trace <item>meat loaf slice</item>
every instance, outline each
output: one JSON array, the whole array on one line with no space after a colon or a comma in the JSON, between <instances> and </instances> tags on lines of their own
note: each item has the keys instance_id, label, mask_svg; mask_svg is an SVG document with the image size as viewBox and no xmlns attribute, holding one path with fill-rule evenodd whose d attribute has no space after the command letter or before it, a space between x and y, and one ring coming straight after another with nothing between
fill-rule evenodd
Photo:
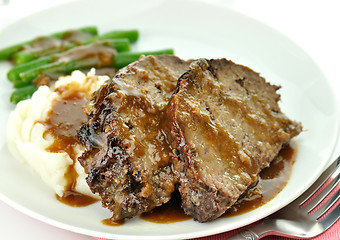
<instances>
[{"instance_id":1,"label":"meat loaf slice","mask_svg":"<svg viewBox=\"0 0 340 240\"><path fill-rule=\"evenodd\" d=\"M105 83L94 95L90 103L84 108L90 119L80 130L78 135L81 142L85 144L86 150L79 159L88 174L87 181L92 191L100 194L103 206L109 208L113 213L113 219L118 221L148 211L168 201L175 188L176 177L171 170L171 164L170 149L160 127L165 109L172 94L176 87L177 80L184 71L188 69L189 63L174 56L164 55L160 56L147 56L121 70L113 79Z\"/></svg>"},{"instance_id":2,"label":"meat loaf slice","mask_svg":"<svg viewBox=\"0 0 340 240\"><path fill-rule=\"evenodd\" d=\"M169 132L168 136L177 157L174 161L174 168L180 179L179 189L182 199L182 206L185 211L199 221L204 222L212 220L223 214L256 179L260 170L268 166L284 144L301 132L301 125L290 120L281 112L277 102L281 98L276 92L278 87L269 84L257 73L246 67L238 65L224 59L218 60L211 60L199 59L191 64L189 70L180 77L176 91L169 104L167 111L169 122Z\"/></svg>"}]
</instances>

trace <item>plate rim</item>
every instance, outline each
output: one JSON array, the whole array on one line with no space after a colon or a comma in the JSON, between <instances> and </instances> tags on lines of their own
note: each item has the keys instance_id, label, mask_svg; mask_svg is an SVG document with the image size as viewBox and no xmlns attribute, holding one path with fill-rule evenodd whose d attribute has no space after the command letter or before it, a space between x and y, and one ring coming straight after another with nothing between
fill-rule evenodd
<instances>
[{"instance_id":1,"label":"plate rim","mask_svg":"<svg viewBox=\"0 0 340 240\"><path fill-rule=\"evenodd\" d=\"M0 199L24 213L49 224L68 230L93 236L94 231L89 230L68 225L58 221L49 218L24 207L17 203L13 200L8 198L0 192ZM254 21L263 25L267 28L278 33L287 40L291 43L298 47L304 54L310 58L316 66L318 66L318 70L323 76L329 86L330 86L329 81L324 73L323 69L319 67L314 60L303 48L290 38L278 30L265 23L258 20L250 16L235 10L223 5L221 5L215 2L211 3L203 1L185 0L194 3L200 2L198 3L202 4L213 5L222 7L237 14L247 18L247 20ZM55 8L57 6L54 6L38 11L14 22L0 30L5 31L13 25L19 24L29 18L33 15L37 15ZM331 158L334 153L336 144L339 142L339 131L340 123L336 124L337 132L332 149L328 156L329 162L332 160ZM158 239L155 237L161 237L164 239L173 239L174 235L168 237L160 236L150 236L142 236L148 239ZM57 7L65 6L71 3L78 2L87 1L89 0L73 0L70 2L60 3ZM332 98L335 105L338 105L334 97L335 89L329 88L332 93ZM117 235L118 239L127 239L133 235L126 236ZM116 237L115 235L109 234L110 236L106 234L102 234L102 237L109 238ZM198 237L209 236L207 235L201 235L199 234L191 237ZM305 185L305 191L313 182L312 180L310 184ZM336 119L339 123L339 114L336 114ZM320 170L314 180L321 174L322 170ZM223 232L223 231L212 233L217 234ZM183 237L181 233L178 237ZM324 164L324 169L327 164ZM78 231L79 228L82 231ZM272 213L266 214L268 215ZM293 201L294 199L290 200ZM89 231L86 233L84 232Z\"/></svg>"}]
</instances>

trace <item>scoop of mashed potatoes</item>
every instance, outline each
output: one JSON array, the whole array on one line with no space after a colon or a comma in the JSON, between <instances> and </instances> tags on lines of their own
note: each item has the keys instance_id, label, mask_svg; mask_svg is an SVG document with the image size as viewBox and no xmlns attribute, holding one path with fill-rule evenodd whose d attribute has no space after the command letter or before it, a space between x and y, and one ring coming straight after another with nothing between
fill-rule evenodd
<instances>
[{"instance_id":1,"label":"scoop of mashed potatoes","mask_svg":"<svg viewBox=\"0 0 340 240\"><path fill-rule=\"evenodd\" d=\"M85 179L86 175L82 167L78 161L73 161L67 152L52 152L47 150L54 142L54 136L48 133L48 130L43 123L47 119L52 107L53 102L61 96L62 92L56 90L64 87L70 84L76 84L78 90L86 93L86 97L89 99L91 95L109 77L105 76L96 76L93 69L86 75L79 71L75 71L69 76L62 77L51 87L45 86L41 86L33 95L31 99L25 100L18 103L15 109L9 116L7 130L7 138L10 151L18 158L32 167L41 177L44 182L54 189L57 195L62 196L67 189L68 181L65 175L72 164L78 175L76 182L75 191L90 196L94 196L86 183ZM82 153L83 147L79 144L75 144L74 149L78 156Z\"/></svg>"}]
</instances>

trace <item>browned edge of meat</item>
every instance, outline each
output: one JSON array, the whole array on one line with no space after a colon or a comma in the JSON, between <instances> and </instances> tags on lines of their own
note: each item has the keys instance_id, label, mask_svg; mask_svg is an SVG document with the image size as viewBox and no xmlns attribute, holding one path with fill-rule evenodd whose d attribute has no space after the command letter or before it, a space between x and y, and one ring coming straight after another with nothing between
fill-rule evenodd
<instances>
[{"instance_id":1,"label":"browned edge of meat","mask_svg":"<svg viewBox=\"0 0 340 240\"><path fill-rule=\"evenodd\" d=\"M200 59L193 62L188 70L179 79L176 90L167 109L168 123L168 139L176 156L174 160L174 170L179 176L180 182L179 189L181 196L183 209L196 220L203 222L211 221L224 213L257 178L259 172L270 164L284 144L301 132L302 128L300 124L290 120L282 113L278 105L280 97L276 92L279 87L269 84L257 73L246 67L234 63L225 59L215 60Z\"/></svg>"},{"instance_id":2,"label":"browned edge of meat","mask_svg":"<svg viewBox=\"0 0 340 240\"><path fill-rule=\"evenodd\" d=\"M135 216L143 212L147 212L169 200L178 180L171 168L170 146L166 141L160 125L163 120L165 109L172 94L176 87L177 80L184 71L188 69L189 63L174 56L167 55L143 57L138 61L120 70L114 78L104 84L94 95L91 101L84 109L89 117L87 123L83 125L78 134L80 141L86 146L86 150L79 159L80 163L88 174L87 182L93 192L100 194L103 206L113 212L113 220L117 221Z\"/></svg>"}]
</instances>

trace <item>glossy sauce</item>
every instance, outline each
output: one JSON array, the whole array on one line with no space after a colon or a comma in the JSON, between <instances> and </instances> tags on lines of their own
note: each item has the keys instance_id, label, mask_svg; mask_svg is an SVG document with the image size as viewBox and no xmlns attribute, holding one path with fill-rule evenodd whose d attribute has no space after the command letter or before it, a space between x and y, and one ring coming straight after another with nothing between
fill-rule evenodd
<instances>
[{"instance_id":1,"label":"glossy sauce","mask_svg":"<svg viewBox=\"0 0 340 240\"><path fill-rule=\"evenodd\" d=\"M56 196L55 197L61 202L72 207L82 207L87 206L99 201L99 200L89 196L79 193L72 189L69 190L68 189L62 197L61 197L56 194Z\"/></svg>"},{"instance_id":2,"label":"glossy sauce","mask_svg":"<svg viewBox=\"0 0 340 240\"><path fill-rule=\"evenodd\" d=\"M65 42L61 39L55 38L51 38L43 37L36 39L33 43L29 45L25 45L23 49L25 51L27 51L33 54L36 54L37 56L42 55L53 53L57 51L65 51L66 49Z\"/></svg>"},{"instance_id":3,"label":"glossy sauce","mask_svg":"<svg viewBox=\"0 0 340 240\"><path fill-rule=\"evenodd\" d=\"M85 32L79 31L68 31L63 38L63 40L68 41L72 43L79 44L83 44L85 38L86 39L94 36L93 35L93 34Z\"/></svg>"},{"instance_id":4,"label":"glossy sauce","mask_svg":"<svg viewBox=\"0 0 340 240\"><path fill-rule=\"evenodd\" d=\"M263 170L260 174L258 182L254 186L250 187L232 207L224 213L221 217L229 217L245 213L250 211L263 205L275 197L286 185L289 179L296 156L297 150L297 145L295 142L291 142L281 150L277 158L271 163L270 167ZM185 214L181 207L181 202L179 194L177 192L174 197L166 204L155 209L148 213L141 214L140 218L155 223L173 223L187 220L193 218Z\"/></svg>"},{"instance_id":5,"label":"glossy sauce","mask_svg":"<svg viewBox=\"0 0 340 240\"><path fill-rule=\"evenodd\" d=\"M110 77L108 78L113 78L117 71L117 69L112 67L105 67L101 68L96 68L96 75L106 75ZM82 70L86 75L90 70L90 69L88 70Z\"/></svg>"},{"instance_id":6,"label":"glossy sauce","mask_svg":"<svg viewBox=\"0 0 340 240\"><path fill-rule=\"evenodd\" d=\"M38 86L42 86L45 85L49 86L53 83L60 77L64 75L65 74L59 73L52 73L54 74L49 73L48 75L44 74L39 74L39 76L35 79L34 79L33 83ZM105 75L110 77L108 78L112 78L115 74L117 71L117 69L113 67L104 67L100 68L96 68L95 71L96 75ZM89 73L91 69L81 69L80 71L87 75L88 71Z\"/></svg>"},{"instance_id":7,"label":"glossy sauce","mask_svg":"<svg viewBox=\"0 0 340 240\"><path fill-rule=\"evenodd\" d=\"M53 53L60 52L67 50L67 44L71 43L78 44L83 44L81 43L85 40L84 39L94 36L92 34L84 32L78 31L68 31L61 39L52 37L39 37L34 40L32 44L24 45L22 49L20 50L25 51L27 51L32 53L41 54L46 55L44 54L49 54Z\"/></svg>"},{"instance_id":8,"label":"glossy sauce","mask_svg":"<svg viewBox=\"0 0 340 240\"><path fill-rule=\"evenodd\" d=\"M66 49L66 43L82 44L86 38L88 38L94 36L90 33L83 32L79 31L67 31L63 37L64 38L48 37L39 37L34 40L31 44L25 45L23 46L22 51L28 51L34 53L42 53L40 54L47 52L58 52L65 51Z\"/></svg>"},{"instance_id":9,"label":"glossy sauce","mask_svg":"<svg viewBox=\"0 0 340 240\"><path fill-rule=\"evenodd\" d=\"M125 221L124 220L118 221L113 220L113 218L109 218L105 219L101 221L104 225L111 226L115 227L123 225Z\"/></svg>"},{"instance_id":10,"label":"glossy sauce","mask_svg":"<svg viewBox=\"0 0 340 240\"><path fill-rule=\"evenodd\" d=\"M101 67L112 65L113 59L113 55L117 52L113 48L106 46L104 42L103 44L95 44L83 45L69 50L60 54L60 56L57 61L60 62L68 62L74 60L82 60L84 61L83 65Z\"/></svg>"},{"instance_id":11,"label":"glossy sauce","mask_svg":"<svg viewBox=\"0 0 340 240\"><path fill-rule=\"evenodd\" d=\"M81 125L87 120L87 116L82 109L87 100L84 93L72 87L69 89L61 89L61 98L54 101L47 120L43 124L48 128L48 133L52 134L55 140L53 144L46 149L47 151L54 152L66 152L73 161L73 165L70 166L65 176L68 182L67 190L62 197L56 196L58 200L68 205L76 207L86 206L98 201L98 199L75 192L76 180L78 175L74 167L74 165L77 160L77 154L74 150L75 145L79 144L77 137L77 132Z\"/></svg>"},{"instance_id":12,"label":"glossy sauce","mask_svg":"<svg viewBox=\"0 0 340 240\"><path fill-rule=\"evenodd\" d=\"M48 119L44 124L52 134L56 140L48 149L48 151L55 152L67 152L74 162L76 162L76 154L73 150L75 144L79 144L76 135L77 131L80 127L87 119L87 117L82 108L87 100L84 92L72 89L62 89L62 98L54 102ZM276 196L284 187L287 183L289 178L296 153L296 146L293 142L282 149L278 157L274 160L269 168L262 171L257 184L249 189L237 202L233 207L225 213L222 217L228 217L247 212L261 206ZM180 207L181 201L177 192L172 199L166 204L140 216L144 220L157 223L170 223L188 220L192 218L184 213ZM77 207L91 204L99 200L77 193L74 188L77 175L73 164L66 175L68 182L68 189L62 198L57 196L58 200L68 205ZM116 222L109 218L102 220L103 224L114 226L120 226L125 222Z\"/></svg>"},{"instance_id":13,"label":"glossy sauce","mask_svg":"<svg viewBox=\"0 0 340 240\"><path fill-rule=\"evenodd\" d=\"M285 146L280 152L277 158L272 161L271 165L267 168L263 169L260 173L257 183L250 187L232 207L226 211L222 217L229 217L245 213L250 211L263 205L268 202L272 199L285 187L289 180L293 165L294 161L295 162L297 150L297 145L293 140L289 145Z\"/></svg>"},{"instance_id":14,"label":"glossy sauce","mask_svg":"<svg viewBox=\"0 0 340 240\"><path fill-rule=\"evenodd\" d=\"M154 209L150 212L141 213L140 218L144 220L156 223L160 223L164 224L167 223L171 223L185 221L193 218L185 213L181 207L181 199L180 195L178 191L176 191L173 195L169 202L161 206Z\"/></svg>"},{"instance_id":15,"label":"glossy sauce","mask_svg":"<svg viewBox=\"0 0 340 240\"><path fill-rule=\"evenodd\" d=\"M59 57L54 61L59 62L68 62L76 60L80 70L86 72L90 71L86 68L95 67L97 70L97 75L104 74L110 76L115 74L116 69L112 67L113 57L117 50L111 48L106 45L108 43L104 42L100 44L92 44L80 46L61 53ZM65 75L57 71L51 71L47 73L40 73L37 78L33 80L33 83L38 86L45 85L50 85L57 80L60 76Z\"/></svg>"}]
</instances>

